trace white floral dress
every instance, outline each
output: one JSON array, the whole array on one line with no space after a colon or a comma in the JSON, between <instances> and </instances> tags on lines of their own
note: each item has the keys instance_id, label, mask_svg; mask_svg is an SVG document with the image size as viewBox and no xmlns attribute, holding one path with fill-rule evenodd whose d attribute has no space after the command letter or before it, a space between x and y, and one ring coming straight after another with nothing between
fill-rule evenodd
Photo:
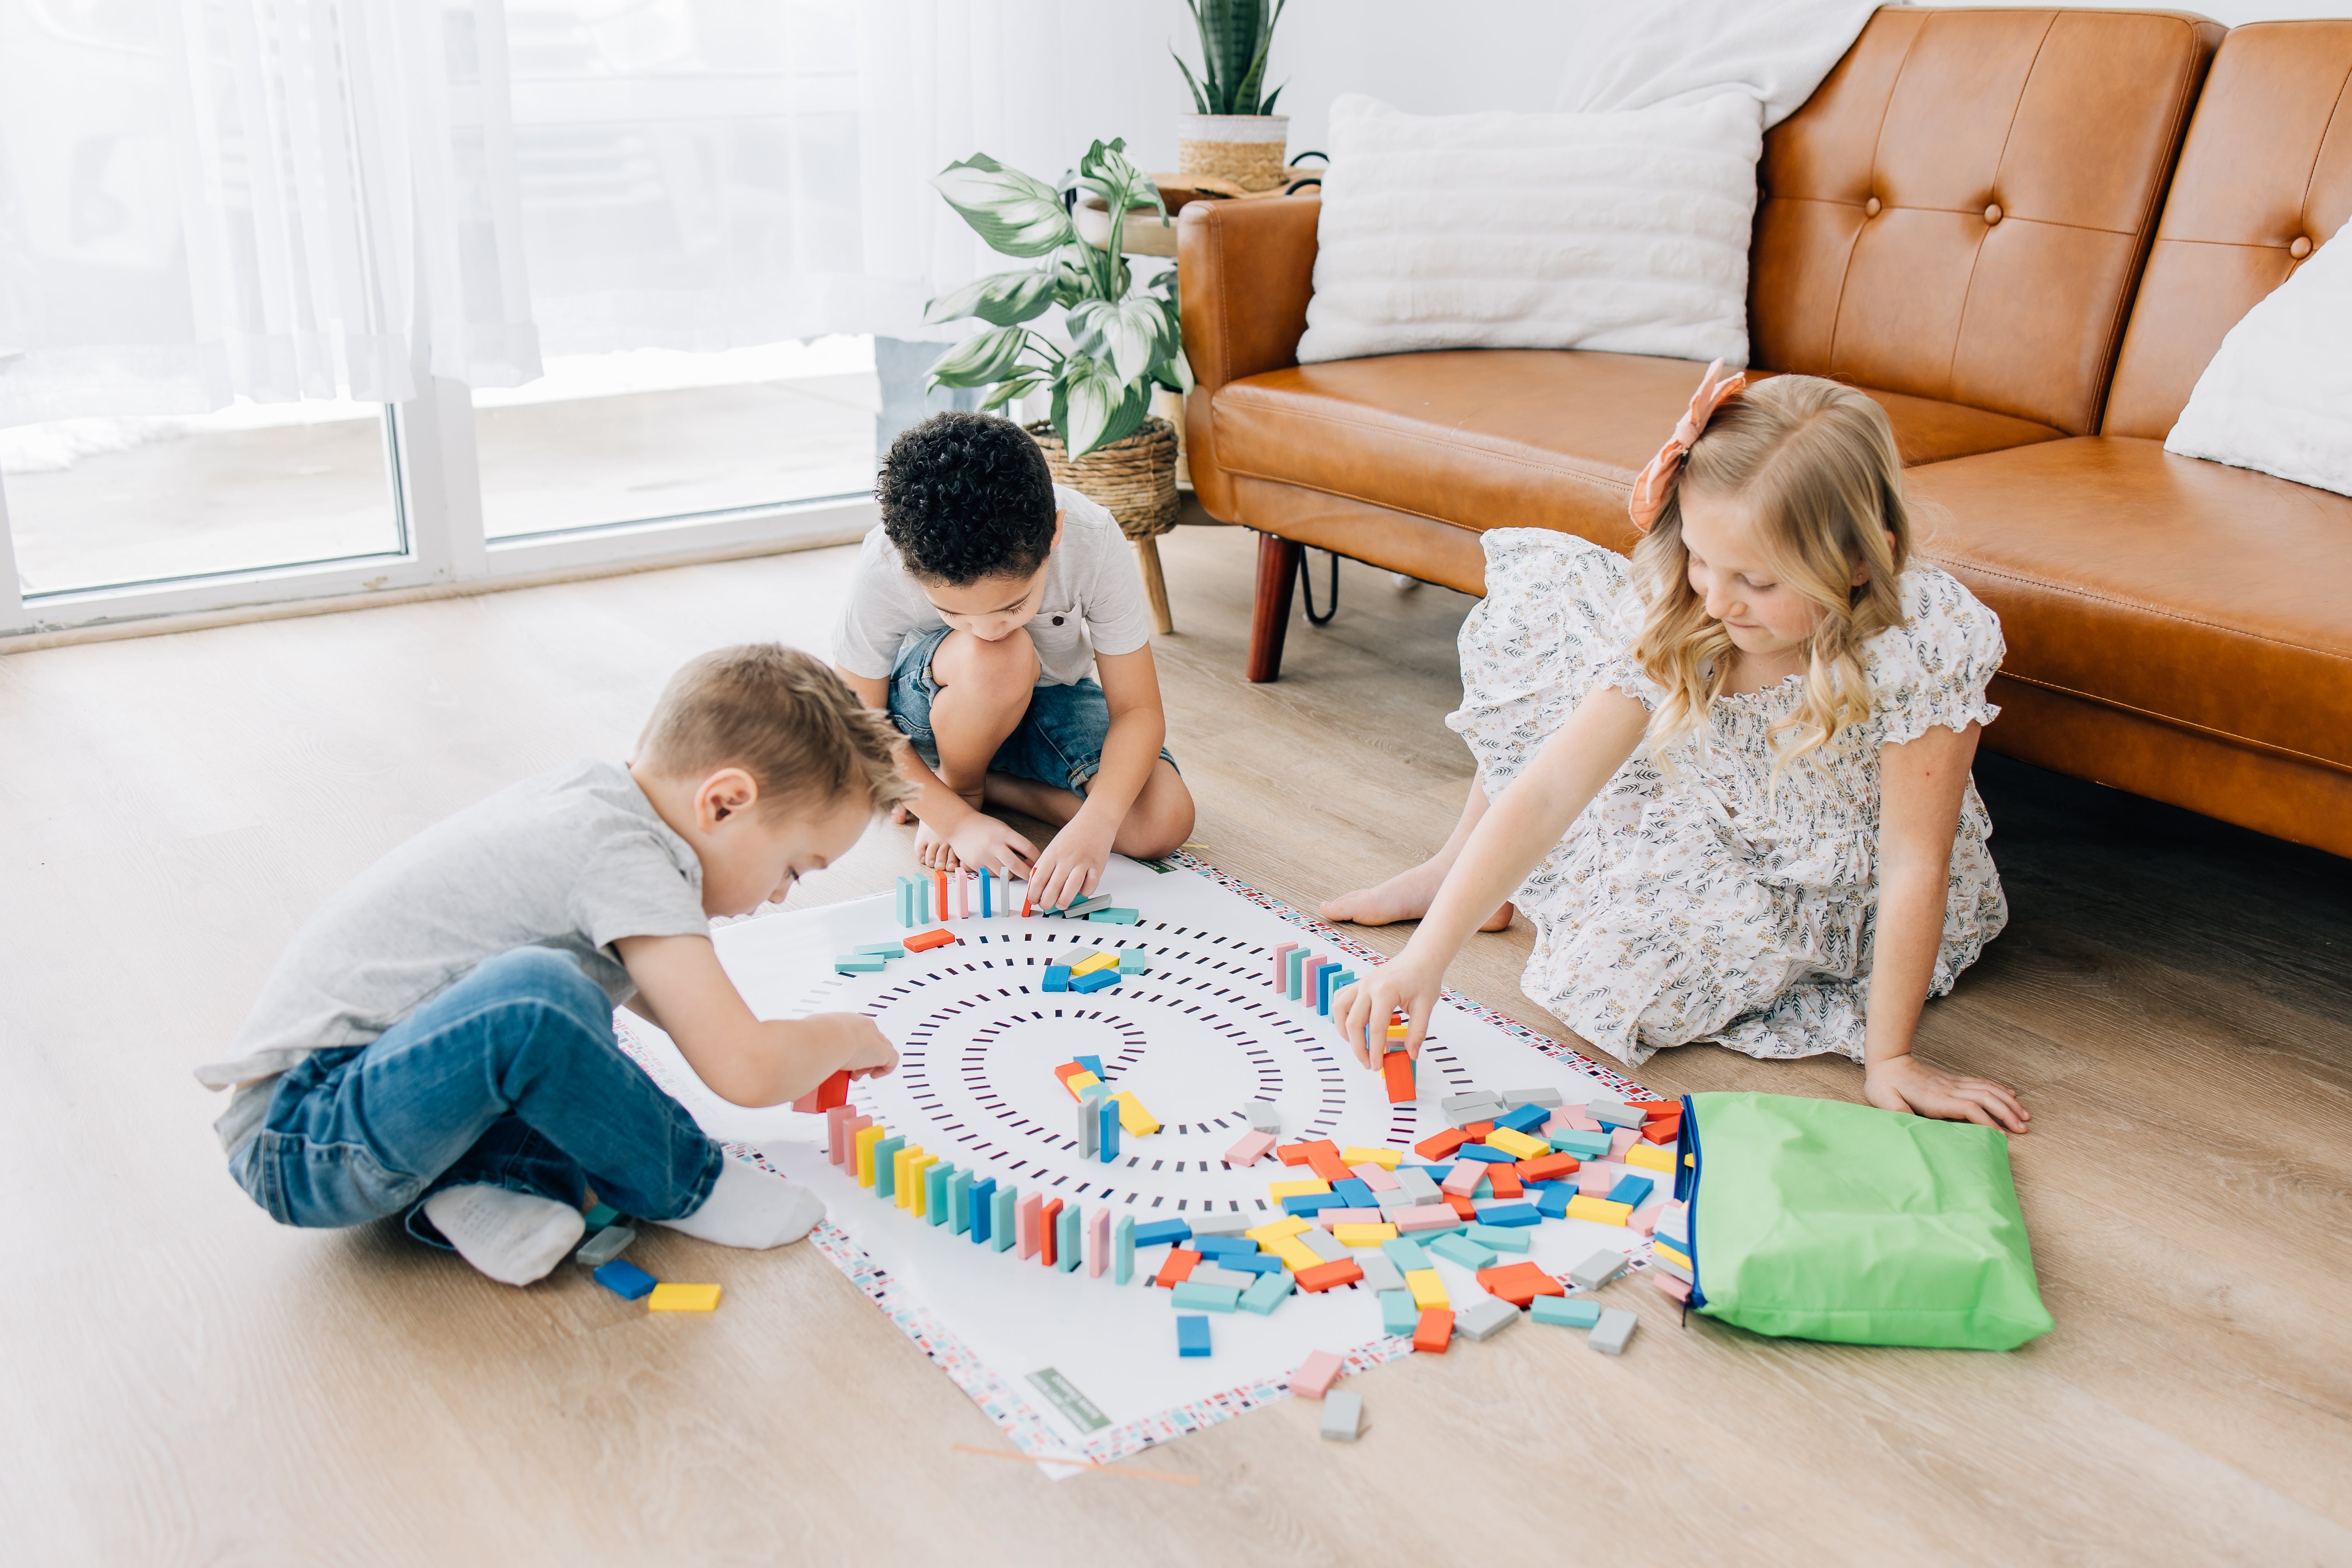
<instances>
[{"instance_id":1,"label":"white floral dress","mask_svg":"<svg viewBox=\"0 0 2352 1568\"><path fill-rule=\"evenodd\" d=\"M1708 1041L1769 1058L1835 1051L1862 1061L1876 904L1881 745L1994 718L1985 690L2005 651L1997 616L1943 570L1919 563L1901 579L1906 622L1869 639L1862 656L1874 702L1870 720L1774 776L1768 729L1799 704L1798 678L1768 691L1718 698L1705 726L1669 754L1670 773L1638 753L1619 771L1515 896L1538 932L1522 983L1526 993L1592 1044L1633 1065L1664 1047ZM1490 800L1520 773L1591 688L1615 686L1654 710L1664 695L1629 653L1642 610L1623 557L1552 530L1496 530L1485 534L1487 593L1460 631L1464 704L1447 721L1467 742ZM1945 925L1929 994L1942 994L2007 922L2007 904L1988 847L1991 823L1972 781L1965 795L1952 852Z\"/></svg>"}]
</instances>

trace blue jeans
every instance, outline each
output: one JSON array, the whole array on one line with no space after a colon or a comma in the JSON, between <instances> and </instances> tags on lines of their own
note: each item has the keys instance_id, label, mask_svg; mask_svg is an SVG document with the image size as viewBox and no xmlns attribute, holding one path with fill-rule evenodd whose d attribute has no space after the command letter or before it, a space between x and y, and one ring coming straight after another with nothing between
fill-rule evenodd
<instances>
[{"instance_id":1,"label":"blue jeans","mask_svg":"<svg viewBox=\"0 0 2352 1568\"><path fill-rule=\"evenodd\" d=\"M231 1155L231 1173L252 1198L282 1225L347 1227L405 1210L408 1231L433 1245L446 1245L420 1211L423 1199L446 1187L483 1183L581 1205L592 1183L600 1200L626 1214L657 1221L692 1214L707 1198L726 1157L684 1110L621 1052L614 1037L609 998L569 957L549 949L521 948L487 961L368 1045L320 1050L279 1078L259 1129Z\"/></svg>"},{"instance_id":2,"label":"blue jeans","mask_svg":"<svg viewBox=\"0 0 2352 1568\"><path fill-rule=\"evenodd\" d=\"M1099 767L1111 718L1100 686L1089 677L1073 685L1040 685L1034 688L1027 711L991 760L989 770L1084 795ZM933 656L951 629L943 626L904 647L894 668L888 692L888 711L894 722L934 767L938 750L930 723L930 705L940 689L930 673ZM1173 756L1163 747L1159 754L1174 765Z\"/></svg>"}]
</instances>

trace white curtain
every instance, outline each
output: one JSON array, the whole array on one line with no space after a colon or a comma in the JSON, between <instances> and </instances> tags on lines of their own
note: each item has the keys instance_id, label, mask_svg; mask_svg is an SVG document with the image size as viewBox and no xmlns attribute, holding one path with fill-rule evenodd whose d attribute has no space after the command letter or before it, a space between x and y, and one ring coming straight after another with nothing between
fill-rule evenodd
<instances>
[{"instance_id":1,"label":"white curtain","mask_svg":"<svg viewBox=\"0 0 2352 1568\"><path fill-rule=\"evenodd\" d=\"M204 413L241 395L264 403L340 395L394 402L414 395L413 345L423 332L434 373L506 385L539 374L518 226L499 0L425 4L373 0L159 0L152 7L103 6L75 0L0 0L0 426L92 415Z\"/></svg>"},{"instance_id":2,"label":"white curtain","mask_svg":"<svg viewBox=\"0 0 2352 1568\"><path fill-rule=\"evenodd\" d=\"M541 356L649 348L718 350L848 332L946 337L966 329L921 326L925 300L1005 261L982 248L926 182L944 164L982 150L1051 181L1097 136L1124 135L1147 166L1168 167L1183 90L1165 45L1191 42L1181 0L154 0L148 7L68 0L0 0L0 426L88 416L204 413L235 398L404 400L418 363L477 386L514 386L541 374Z\"/></svg>"}]
</instances>

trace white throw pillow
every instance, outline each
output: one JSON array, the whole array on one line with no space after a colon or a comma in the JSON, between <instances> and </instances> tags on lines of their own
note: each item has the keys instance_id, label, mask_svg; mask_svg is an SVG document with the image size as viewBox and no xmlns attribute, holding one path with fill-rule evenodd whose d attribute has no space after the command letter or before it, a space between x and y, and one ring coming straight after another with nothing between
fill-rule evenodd
<instances>
[{"instance_id":1,"label":"white throw pillow","mask_svg":"<svg viewBox=\"0 0 2352 1568\"><path fill-rule=\"evenodd\" d=\"M1313 294L1297 357L1307 363L1410 351L1475 347L1584 349L1746 364L1748 265L1761 139L1759 106L1750 95L1728 92L1697 102L1612 112L1409 115L1361 94L1342 95L1332 106Z\"/></svg>"},{"instance_id":2,"label":"white throw pillow","mask_svg":"<svg viewBox=\"0 0 2352 1568\"><path fill-rule=\"evenodd\" d=\"M2352 497L2352 220L2343 228L2231 330L2199 379L2182 414L2164 443L2167 451L2263 472Z\"/></svg>"}]
</instances>

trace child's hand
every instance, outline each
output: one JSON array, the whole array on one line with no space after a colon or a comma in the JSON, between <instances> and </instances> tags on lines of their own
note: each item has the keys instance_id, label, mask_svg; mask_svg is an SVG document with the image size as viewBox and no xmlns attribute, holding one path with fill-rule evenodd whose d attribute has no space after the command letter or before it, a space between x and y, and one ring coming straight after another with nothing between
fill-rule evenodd
<instances>
[{"instance_id":1,"label":"child's hand","mask_svg":"<svg viewBox=\"0 0 2352 1568\"><path fill-rule=\"evenodd\" d=\"M1409 946L1405 953L1372 970L1367 977L1343 988L1332 997L1331 1015L1342 1038L1348 1041L1362 1066L1372 1068L1379 1060L1368 1040L1368 1032L1381 1041L1381 1054L1385 1054L1386 1030L1393 1011L1401 1008L1406 1016L1405 1045L1408 1055L1416 1059L1442 986L1442 972L1432 973L1415 960Z\"/></svg>"},{"instance_id":2,"label":"child's hand","mask_svg":"<svg viewBox=\"0 0 2352 1568\"><path fill-rule=\"evenodd\" d=\"M2025 1133L2030 1117L2011 1089L1986 1079L1957 1076L1925 1063L1907 1053L1872 1064L1866 1069L1864 1095L1868 1102L1882 1109L1948 1120L1969 1120L1983 1125L2000 1127L2012 1133Z\"/></svg>"},{"instance_id":3,"label":"child's hand","mask_svg":"<svg viewBox=\"0 0 2352 1568\"><path fill-rule=\"evenodd\" d=\"M918 859L925 867L954 870L985 867L999 877L1028 876L1039 852L1029 840L1003 822L983 813L973 812L950 834L938 834L926 824L918 832L916 847Z\"/></svg>"},{"instance_id":4,"label":"child's hand","mask_svg":"<svg viewBox=\"0 0 2352 1568\"><path fill-rule=\"evenodd\" d=\"M886 1076L898 1065L898 1052L872 1019L857 1013L816 1014L802 1021L823 1040L822 1054L836 1064L833 1070L847 1069L855 1079Z\"/></svg>"},{"instance_id":5,"label":"child's hand","mask_svg":"<svg viewBox=\"0 0 2352 1568\"><path fill-rule=\"evenodd\" d=\"M1038 910L1062 909L1090 895L1100 882L1116 834L1117 823L1106 823L1084 809L1063 826L1036 859L1030 879L1032 900Z\"/></svg>"}]
</instances>

